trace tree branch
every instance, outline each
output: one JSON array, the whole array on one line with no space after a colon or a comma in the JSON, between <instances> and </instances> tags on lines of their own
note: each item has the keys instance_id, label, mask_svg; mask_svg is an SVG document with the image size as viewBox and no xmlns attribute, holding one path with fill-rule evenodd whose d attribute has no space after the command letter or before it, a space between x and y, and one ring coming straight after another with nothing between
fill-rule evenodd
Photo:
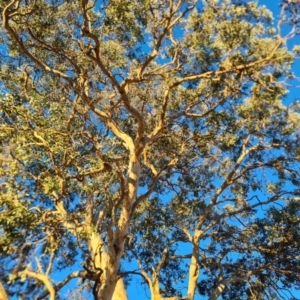
<instances>
[{"instance_id":1,"label":"tree branch","mask_svg":"<svg viewBox=\"0 0 300 300\"><path fill-rule=\"evenodd\" d=\"M34 278L37 280L42 281L45 285L47 287L48 291L47 295L50 294L49 300L55 300L56 295L56 291L51 282L48 276L47 275L39 274L37 273L26 269L20 273L26 275L24 276L29 276Z\"/></svg>"},{"instance_id":2,"label":"tree branch","mask_svg":"<svg viewBox=\"0 0 300 300\"><path fill-rule=\"evenodd\" d=\"M56 293L63 287L71 280L78 277L95 281L98 279L95 277L87 271L77 271L70 274L61 282L53 287L53 288ZM48 296L50 292L48 291L47 291L38 297L37 296L37 300L41 300Z\"/></svg>"},{"instance_id":3,"label":"tree branch","mask_svg":"<svg viewBox=\"0 0 300 300\"><path fill-rule=\"evenodd\" d=\"M257 61L246 64L242 64L231 68L226 70L212 71L210 71L200 74L189 76L182 78L176 80L171 86L171 88L172 88L176 87L185 82L189 81L193 81L206 78L210 79L211 78L218 77L222 75L230 73L235 73L244 70L266 63L265 65L268 65L269 63L273 63L274 61L282 59L282 57L276 58L277 59L272 59L275 53L284 42L284 39L280 39L278 43L271 52L266 58L257 60Z\"/></svg>"}]
</instances>

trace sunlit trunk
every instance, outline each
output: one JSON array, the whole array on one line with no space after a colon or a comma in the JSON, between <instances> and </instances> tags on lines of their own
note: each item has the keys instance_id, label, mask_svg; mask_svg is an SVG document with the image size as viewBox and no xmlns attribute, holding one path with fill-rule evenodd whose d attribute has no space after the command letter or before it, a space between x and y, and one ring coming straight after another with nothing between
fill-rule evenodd
<instances>
[{"instance_id":1,"label":"sunlit trunk","mask_svg":"<svg viewBox=\"0 0 300 300\"><path fill-rule=\"evenodd\" d=\"M197 260L198 253L195 249L193 252L193 255L191 259L189 271L189 278L188 287L187 300L193 300L195 296L196 287L197 285L197 281L199 277L199 268Z\"/></svg>"},{"instance_id":2,"label":"sunlit trunk","mask_svg":"<svg viewBox=\"0 0 300 300\"><path fill-rule=\"evenodd\" d=\"M160 291L158 279L154 279L152 284L151 291L151 300L162 300L162 298L160 294Z\"/></svg>"},{"instance_id":3,"label":"sunlit trunk","mask_svg":"<svg viewBox=\"0 0 300 300\"><path fill-rule=\"evenodd\" d=\"M99 281L100 288L105 289L105 294L100 295L98 294L96 300L128 300L127 295L125 287L122 279L117 279L117 273L113 270L109 261L109 257L105 250L103 246L103 242L99 235L92 233L89 241L89 245L91 253L92 259L94 259L95 264L95 268L103 270L103 272L100 276Z\"/></svg>"},{"instance_id":4,"label":"sunlit trunk","mask_svg":"<svg viewBox=\"0 0 300 300\"><path fill-rule=\"evenodd\" d=\"M0 300L9 300L9 298L1 282L0 283Z\"/></svg>"},{"instance_id":5,"label":"sunlit trunk","mask_svg":"<svg viewBox=\"0 0 300 300\"><path fill-rule=\"evenodd\" d=\"M91 252L95 259L95 263L101 268L102 272L99 283L96 300L126 300L127 298L125 287L122 279L118 279L118 272L120 264L120 261L124 251L124 245L130 223L131 213L131 208L135 200L137 191L140 174L140 165L137 157L132 156L129 165L129 170L127 180L127 192L122 203L122 207L117 226L117 228L113 234L109 239L108 252L104 249L103 242L100 237L95 234L94 233L90 240L90 246Z\"/></svg>"}]
</instances>

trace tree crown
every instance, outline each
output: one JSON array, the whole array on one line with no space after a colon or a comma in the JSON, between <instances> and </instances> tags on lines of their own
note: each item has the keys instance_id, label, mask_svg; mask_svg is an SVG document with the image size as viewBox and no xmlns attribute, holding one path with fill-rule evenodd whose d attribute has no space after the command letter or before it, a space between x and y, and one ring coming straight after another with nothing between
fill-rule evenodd
<instances>
[{"instance_id":1,"label":"tree crown","mask_svg":"<svg viewBox=\"0 0 300 300\"><path fill-rule=\"evenodd\" d=\"M253 1L133 0L129 1L3 0L0 5L2 14L1 40L3 44L1 60L0 133L0 202L1 206L0 229L1 277L9 294L25 295L25 299L55 299L63 296L61 289L77 277L82 278L75 295L87 293L97 299L126 299L124 285L137 276L149 288L152 299L195 299L196 292L212 299L254 299L291 297L283 291L299 287L299 208L300 191L299 170L300 149L299 128L299 105L297 101L284 105L290 85L297 78L291 69L300 47L290 51L286 43L299 32L298 1L282 1L281 22L274 28L271 11ZM57 272L72 267L76 270L59 283L55 278ZM281 26L292 28L288 35L281 35Z\"/></svg>"}]
</instances>

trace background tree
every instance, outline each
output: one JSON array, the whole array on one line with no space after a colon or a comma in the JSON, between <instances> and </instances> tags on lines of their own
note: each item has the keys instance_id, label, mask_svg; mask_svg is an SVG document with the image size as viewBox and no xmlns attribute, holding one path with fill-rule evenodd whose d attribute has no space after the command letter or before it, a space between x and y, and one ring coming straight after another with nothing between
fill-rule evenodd
<instances>
[{"instance_id":1,"label":"background tree","mask_svg":"<svg viewBox=\"0 0 300 300\"><path fill-rule=\"evenodd\" d=\"M74 288L73 278L82 278L74 292L79 298L85 295L100 300L127 299L125 285L136 276L148 287L152 300L169 299L195 299L197 291L213 300L222 295L223 299L280 299L292 297L292 289L299 288L300 254L299 107L298 102L283 105L290 84L297 77L291 71L292 64L299 51L299 45L291 53L285 44L299 32L298 1L283 1L280 23L273 28L271 11L250 1L133 0L129 1L2 0L1 63L1 157L0 224L1 278L9 294L21 295L26 299L64 299L63 287ZM281 33L281 26L290 26L291 30L285 37ZM62 269L67 276L59 282L57 275ZM77 271L69 272L71 266Z\"/></svg>"}]
</instances>

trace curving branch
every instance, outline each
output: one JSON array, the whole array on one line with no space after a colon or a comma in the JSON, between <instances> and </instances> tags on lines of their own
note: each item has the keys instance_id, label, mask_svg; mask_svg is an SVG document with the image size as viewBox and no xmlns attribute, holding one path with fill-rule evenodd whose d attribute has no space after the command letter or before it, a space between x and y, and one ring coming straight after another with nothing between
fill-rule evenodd
<instances>
[{"instance_id":1,"label":"curving branch","mask_svg":"<svg viewBox=\"0 0 300 300\"><path fill-rule=\"evenodd\" d=\"M26 276L29 276L35 279L44 283L48 290L47 296L50 293L49 300L55 300L56 296L56 291L48 276L46 275L37 273L26 269L20 273Z\"/></svg>"},{"instance_id":2,"label":"curving branch","mask_svg":"<svg viewBox=\"0 0 300 300\"><path fill-rule=\"evenodd\" d=\"M208 79L219 77L222 75L230 73L237 73L254 67L261 66L266 66L270 65L275 61L283 59L281 58L283 57L273 58L273 57L278 49L284 44L285 40L286 39L280 39L278 43L267 57L247 64L241 64L225 70L211 71L210 71L200 74L193 75L181 78L179 78L171 85L171 89L176 87L183 83L190 81L194 81L207 78Z\"/></svg>"},{"instance_id":3,"label":"curving branch","mask_svg":"<svg viewBox=\"0 0 300 300\"><path fill-rule=\"evenodd\" d=\"M95 276L87 271L75 271L67 276L63 281L53 287L54 292L56 293L62 288L71 280L75 278L89 279L90 280L94 281L99 280ZM50 290L46 291L41 295L37 297L37 300L41 300L45 298L49 295L50 291L48 291Z\"/></svg>"},{"instance_id":4,"label":"curving branch","mask_svg":"<svg viewBox=\"0 0 300 300\"><path fill-rule=\"evenodd\" d=\"M0 280L0 299L3 300L9 300L9 298L3 285Z\"/></svg>"},{"instance_id":5,"label":"curving branch","mask_svg":"<svg viewBox=\"0 0 300 300\"><path fill-rule=\"evenodd\" d=\"M22 52L27 56L35 63L45 71L48 72L65 80L71 85L69 86L74 86L74 81L68 76L62 72L56 69L49 67L48 65L37 58L28 50L24 43L15 30L11 26L9 21L13 17L15 12L17 11L20 1L16 0L12 0L3 10L2 15L3 22L3 26L7 31L11 37L15 40ZM10 11L14 5L17 5L17 8ZM31 11L31 12L27 14L33 14L33 11Z\"/></svg>"}]
</instances>

